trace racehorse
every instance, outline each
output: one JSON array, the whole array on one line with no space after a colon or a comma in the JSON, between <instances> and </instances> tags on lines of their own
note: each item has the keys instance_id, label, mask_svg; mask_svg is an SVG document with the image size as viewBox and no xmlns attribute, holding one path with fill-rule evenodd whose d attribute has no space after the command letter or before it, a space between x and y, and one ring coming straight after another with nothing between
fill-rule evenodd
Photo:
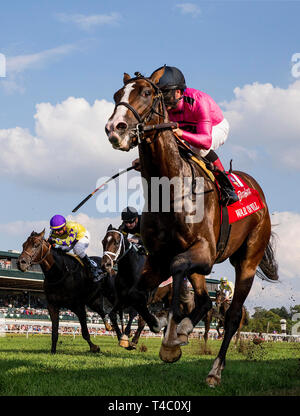
<instances>
[{"instance_id":1,"label":"racehorse","mask_svg":"<svg viewBox=\"0 0 300 416\"><path fill-rule=\"evenodd\" d=\"M115 279L116 275L114 270L110 270L110 272L105 274L103 280L102 289L101 291L105 300L106 305L110 308L108 314L110 318L113 328L116 333L118 341L121 342L122 335L124 334L124 339L130 335L131 331L131 326L134 319L137 315L137 312L134 308L130 307L123 309L118 307L114 308L116 301L116 296ZM126 313L129 315L129 319L126 328L124 322L124 313ZM118 324L118 320L117 316L119 316L121 327L121 331ZM127 347L126 342L125 343L124 347Z\"/></svg>"},{"instance_id":2,"label":"racehorse","mask_svg":"<svg viewBox=\"0 0 300 416\"><path fill-rule=\"evenodd\" d=\"M125 330L122 326L122 331L118 330L118 334L119 345L125 348L132 349L128 339L132 322L137 315L137 311L131 307L129 293L133 286L136 285L141 276L141 272L144 266L146 256L140 253L136 245L130 242L126 235L118 229L116 229L110 224L107 229L106 234L102 241L103 249L103 254L101 264L101 268L107 272L114 280L113 287L115 297L112 312L121 311L129 307L129 321ZM117 274L113 269L117 267Z\"/></svg>"},{"instance_id":3,"label":"racehorse","mask_svg":"<svg viewBox=\"0 0 300 416\"><path fill-rule=\"evenodd\" d=\"M225 300L225 296L223 292L219 290L216 290L215 301L216 305L211 308L208 312L203 320L205 324L204 341L204 353L208 352L207 351L207 345L208 335L210 328L211 321L216 318L217 322L217 326L216 329L218 334L218 338L222 338L222 334L220 332L220 328L223 327L224 329L225 315L231 304ZM242 308L242 317L238 328L236 333L235 344L236 346L240 337L240 333L243 326L248 324L247 311L244 305Z\"/></svg>"},{"instance_id":4,"label":"racehorse","mask_svg":"<svg viewBox=\"0 0 300 416\"><path fill-rule=\"evenodd\" d=\"M260 277L274 281L278 279L277 265L274 256L271 234L271 221L264 193L255 179L244 172L234 171L250 188L254 188L259 194L263 207L252 214L231 224L231 231L225 248L217 249L221 226L221 207L218 187L203 168L189 159L187 155L183 157L168 117L162 94L157 85L165 69L161 68L147 78L138 73L132 78L125 72L123 80L124 86L114 94L115 108L105 127L108 138L115 149L127 151L138 145L141 174L148 187L144 187L144 197L147 205L142 214L141 223L141 235L145 246L149 254L138 285L130 293L132 306L136 308L153 332L159 332L163 323L148 311L145 293L156 287L169 276L173 275L173 294L168 326L160 351L161 360L172 363L181 357L180 344L186 344L189 336L195 326L211 308L212 303L206 287L205 278L211 271L215 263L224 262L228 257L235 270L235 290L232 302L226 314L224 326L224 337L220 350L206 379L209 386L214 387L221 382L221 373L225 366L226 353L231 339L238 329L242 315L242 306L251 288L255 274L260 269ZM161 199L157 209L151 210L152 204L156 207L155 201L151 194L151 179L156 178L178 179L184 184L184 178L192 178L204 181L204 189L201 193L204 206L204 216L199 220L189 220L192 210L183 203L176 192L170 186L170 212L163 208ZM179 306L179 296L181 284L186 275L194 288L195 308L187 317L182 316ZM198 207L196 191L190 189L190 203L196 213ZM182 203L181 209L174 209L179 199ZM186 192L182 184L181 197Z\"/></svg>"},{"instance_id":5,"label":"racehorse","mask_svg":"<svg viewBox=\"0 0 300 416\"><path fill-rule=\"evenodd\" d=\"M107 330L111 330L102 307L103 297L101 292L102 288L102 279L98 282L91 282L91 278L87 276L88 271L74 257L62 253L58 250L52 248L50 243L44 239L45 229L40 234L33 231L26 241L23 245L23 250L18 259L17 263L19 270L25 272L31 265L36 264L40 265L45 277L43 286L48 305L48 309L52 323L52 338L51 353L55 354L58 337L59 319L59 312L60 308L68 308L77 315L81 326L82 336L89 344L91 352L100 352L100 348L91 341L87 326L85 306L98 313L104 321ZM101 257L91 257L99 265L101 261Z\"/></svg>"}]
</instances>

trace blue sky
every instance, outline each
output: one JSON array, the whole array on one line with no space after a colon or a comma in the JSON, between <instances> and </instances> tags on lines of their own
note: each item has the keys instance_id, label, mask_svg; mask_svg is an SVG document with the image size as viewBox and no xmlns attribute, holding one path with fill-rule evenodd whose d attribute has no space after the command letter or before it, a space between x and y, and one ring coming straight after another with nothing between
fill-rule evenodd
<instances>
[{"instance_id":1,"label":"blue sky","mask_svg":"<svg viewBox=\"0 0 300 416\"><path fill-rule=\"evenodd\" d=\"M188 86L202 90L211 95L220 105L231 126L231 133L227 142L218 152L226 167L233 157L234 167L251 173L264 189L270 209L280 230L279 256L283 283L279 289L272 286L269 296L258 297L266 306L277 301L275 297L285 290L282 303L289 304L289 292L294 290L300 300L300 286L297 268L300 244L300 200L297 184L300 178L299 158L300 154L299 137L300 79L291 75L292 55L300 51L299 28L300 1L190 1L170 0L146 2L136 1L101 2L97 1L12 1L1 5L0 52L7 58L7 77L0 79L0 174L1 188L0 249L20 249L30 230L47 223L50 217L57 212L68 215L77 203L96 187L97 180L128 166L135 157L135 153L123 154L112 149L104 135L104 125L111 112L113 94L122 85L123 71L132 74L138 70L148 76L155 69L164 64L177 66L184 72ZM100 249L99 241L107 223L114 217L117 225L119 214L99 214L94 199L81 209L82 220L95 229L94 252ZM216 268L215 274L225 274L234 281L233 270L225 263ZM261 282L257 282L254 293L261 295Z\"/></svg>"}]
</instances>

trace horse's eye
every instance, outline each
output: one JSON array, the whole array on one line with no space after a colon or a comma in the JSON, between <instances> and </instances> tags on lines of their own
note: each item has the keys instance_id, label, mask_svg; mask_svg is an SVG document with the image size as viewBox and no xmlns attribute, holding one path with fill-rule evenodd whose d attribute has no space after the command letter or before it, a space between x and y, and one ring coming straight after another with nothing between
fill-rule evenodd
<instances>
[{"instance_id":1,"label":"horse's eye","mask_svg":"<svg viewBox=\"0 0 300 416\"><path fill-rule=\"evenodd\" d=\"M145 90L144 92L144 96L150 96L151 94L151 90Z\"/></svg>"}]
</instances>

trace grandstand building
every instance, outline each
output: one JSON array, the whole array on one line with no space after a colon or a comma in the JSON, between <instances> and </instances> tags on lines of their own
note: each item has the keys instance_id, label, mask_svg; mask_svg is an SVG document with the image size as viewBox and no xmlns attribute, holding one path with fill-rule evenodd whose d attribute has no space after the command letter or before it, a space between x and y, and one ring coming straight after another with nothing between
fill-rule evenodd
<instances>
[{"instance_id":1,"label":"grandstand building","mask_svg":"<svg viewBox=\"0 0 300 416\"><path fill-rule=\"evenodd\" d=\"M39 265L35 265L31 266L27 272L22 272L18 270L17 265L17 261L20 253L13 250L6 251L0 251L0 298L4 293L13 294L17 294L27 292L31 293L33 295L36 293L43 294L43 284L44 276Z\"/></svg>"}]
</instances>

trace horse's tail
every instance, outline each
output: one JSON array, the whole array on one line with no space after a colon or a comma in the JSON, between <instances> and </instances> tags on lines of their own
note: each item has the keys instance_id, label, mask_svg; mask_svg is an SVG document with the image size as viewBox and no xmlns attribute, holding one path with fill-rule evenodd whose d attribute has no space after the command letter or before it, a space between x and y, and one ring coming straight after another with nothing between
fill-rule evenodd
<instances>
[{"instance_id":1,"label":"horse's tail","mask_svg":"<svg viewBox=\"0 0 300 416\"><path fill-rule=\"evenodd\" d=\"M276 261L274 252L275 236L273 232L272 231L269 242L266 248L262 259L260 263L256 272L256 274L260 279L268 281L273 283L277 282L279 278L278 273L278 265Z\"/></svg>"}]
</instances>

